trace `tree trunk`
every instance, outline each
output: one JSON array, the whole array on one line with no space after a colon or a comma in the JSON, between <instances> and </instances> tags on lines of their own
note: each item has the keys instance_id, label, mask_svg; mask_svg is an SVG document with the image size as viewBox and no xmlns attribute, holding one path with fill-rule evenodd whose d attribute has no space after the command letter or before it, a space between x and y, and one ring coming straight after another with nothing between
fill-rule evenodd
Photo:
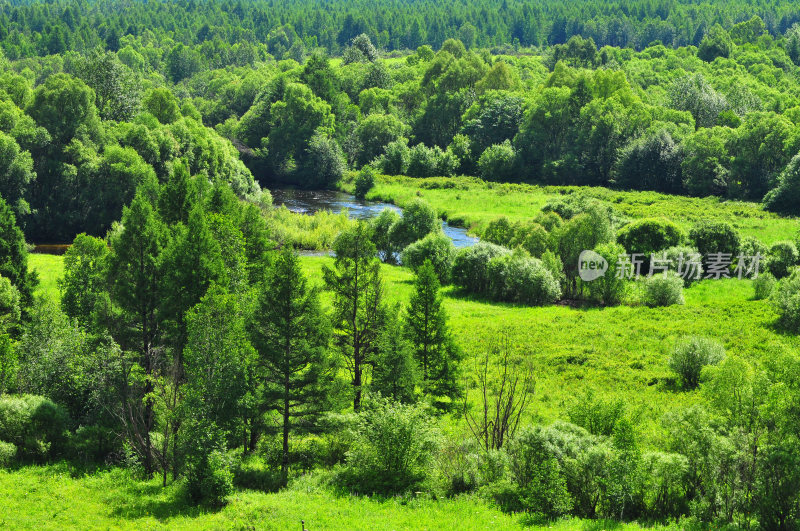
<instances>
[{"instance_id":1,"label":"tree trunk","mask_svg":"<svg viewBox=\"0 0 800 531\"><path fill-rule=\"evenodd\" d=\"M284 484L288 481L289 450L290 413L290 405L289 392L290 388L289 373L287 372L285 376L284 384L285 386L284 402L283 415L283 451L281 469L281 473Z\"/></svg>"}]
</instances>

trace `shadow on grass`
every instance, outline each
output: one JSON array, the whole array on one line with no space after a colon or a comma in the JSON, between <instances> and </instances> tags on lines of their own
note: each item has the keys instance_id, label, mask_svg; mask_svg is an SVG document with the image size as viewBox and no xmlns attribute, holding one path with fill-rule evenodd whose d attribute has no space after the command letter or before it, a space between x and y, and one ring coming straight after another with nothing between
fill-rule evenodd
<instances>
[{"instance_id":1,"label":"shadow on grass","mask_svg":"<svg viewBox=\"0 0 800 531\"><path fill-rule=\"evenodd\" d=\"M501 301L497 301L487 296L477 294L451 284L443 292L444 297L460 301L482 303L500 307L513 308L543 308L560 306L580 311L600 310L607 307L589 300L579 299L561 299L553 303L537 305L513 302ZM413 284L413 279L401 281L401 283Z\"/></svg>"},{"instance_id":2,"label":"shadow on grass","mask_svg":"<svg viewBox=\"0 0 800 531\"><path fill-rule=\"evenodd\" d=\"M165 488L159 484L138 482L123 488L125 494L110 513L112 517L133 520L151 517L163 522L176 516L195 517L203 514L216 512L223 507L193 506L190 502L183 484L174 484Z\"/></svg>"}]
</instances>

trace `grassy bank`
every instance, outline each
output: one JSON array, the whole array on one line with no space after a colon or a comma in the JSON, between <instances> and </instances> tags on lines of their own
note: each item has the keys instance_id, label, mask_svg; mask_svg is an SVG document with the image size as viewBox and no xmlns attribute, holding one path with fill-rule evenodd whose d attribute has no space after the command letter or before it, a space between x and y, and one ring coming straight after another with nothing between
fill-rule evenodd
<instances>
[{"instance_id":1,"label":"grassy bank","mask_svg":"<svg viewBox=\"0 0 800 531\"><path fill-rule=\"evenodd\" d=\"M792 239L798 231L797 219L783 218L763 210L760 204L737 201L726 201L716 197L698 198L660 194L653 192L626 192L597 187L542 186L485 182L479 179L466 177L420 179L382 176L367 196L368 199L387 201L402 206L416 197L421 197L433 205L442 216L452 223L468 228L479 236L488 222L504 214L513 220L533 218L548 201L566 194L580 193L612 205L622 215L630 218L665 217L687 228L702 220L728 221L742 234L756 236L767 244L782 240ZM352 186L345 183L344 188L349 190Z\"/></svg>"}]
</instances>

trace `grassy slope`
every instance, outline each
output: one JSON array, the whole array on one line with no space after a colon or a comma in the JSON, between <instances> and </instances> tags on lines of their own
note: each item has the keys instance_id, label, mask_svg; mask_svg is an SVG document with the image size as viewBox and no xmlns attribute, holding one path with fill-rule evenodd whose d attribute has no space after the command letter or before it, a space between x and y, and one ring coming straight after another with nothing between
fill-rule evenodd
<instances>
[{"instance_id":1,"label":"grassy slope","mask_svg":"<svg viewBox=\"0 0 800 531\"><path fill-rule=\"evenodd\" d=\"M599 187L566 187L489 183L474 178L462 177L443 179L418 179L403 177L381 177L367 197L391 202L401 206L415 197L422 197L436 207L441 215L454 223L471 229L479 234L486 223L502 215L518 220L534 217L548 200L557 196L578 191L611 204L622 214L631 218L654 217L666 217L684 226L687 230L700 220L722 220L730 222L744 235L753 235L768 244L781 240L793 239L798 229L797 219L783 218L763 210L759 204L736 201L724 201L714 197L696 198L660 194L653 192L622 192ZM449 188L431 188L444 183Z\"/></svg>"}]
</instances>

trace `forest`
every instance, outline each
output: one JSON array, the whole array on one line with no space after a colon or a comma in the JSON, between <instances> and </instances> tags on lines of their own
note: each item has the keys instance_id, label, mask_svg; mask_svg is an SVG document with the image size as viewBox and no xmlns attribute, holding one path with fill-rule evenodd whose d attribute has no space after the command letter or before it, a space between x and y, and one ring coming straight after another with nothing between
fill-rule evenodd
<instances>
[{"instance_id":1,"label":"forest","mask_svg":"<svg viewBox=\"0 0 800 531\"><path fill-rule=\"evenodd\" d=\"M112 528L422 529L800 529L800 91L800 12L788 2L450 0L154 1L13 1L0 5L0 528ZM330 199L323 209L299 209L289 201L305 193ZM585 277L586 255L606 266L599 278Z\"/></svg>"}]
</instances>

